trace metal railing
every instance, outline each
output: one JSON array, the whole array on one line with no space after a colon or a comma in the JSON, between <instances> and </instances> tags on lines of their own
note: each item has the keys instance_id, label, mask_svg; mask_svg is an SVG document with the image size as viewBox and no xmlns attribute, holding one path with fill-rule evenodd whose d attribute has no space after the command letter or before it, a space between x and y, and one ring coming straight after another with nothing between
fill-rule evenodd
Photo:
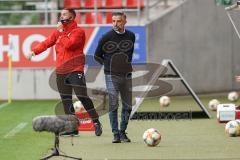
<instances>
[{"instance_id":1,"label":"metal railing","mask_svg":"<svg viewBox=\"0 0 240 160\"><path fill-rule=\"evenodd\" d=\"M97 0L95 0L94 3L94 8L90 9L84 9L86 8L80 9L75 9L76 13L82 13L93 12L97 15L97 13L101 13L114 12L119 11L127 13L125 14L132 13L136 13L137 19L137 24L139 25L141 17L141 13L143 10L141 7L141 0L138 0L137 3L137 7L133 8L129 8L113 9L102 8L102 9L97 7ZM37 10L0 10L0 16L6 14L44 14L44 21L43 19L44 25L51 25L50 21L49 20L49 14L54 13L55 13L59 14L61 11L61 9L50 9L48 8L49 4L50 0L43 0L45 1L41 3L44 3L45 9ZM153 7L162 2L164 2L164 5L167 6L168 4L168 0L155 0L154 3L150 4L150 2L149 4L150 0L145 0L144 4L144 8L146 12L143 14L146 14L147 20L150 20L149 15L149 10ZM88 26L97 26L102 25L104 24L99 24L98 21L97 16L96 16L94 18L94 23L92 24L86 24L82 23L79 25ZM151 0L152 3L154 1L152 0ZM34 25L32 24L27 24L30 25ZM57 15L56 15L54 16L59 16ZM20 24L19 24L17 25L22 25ZM38 25L43 25L41 24L40 24Z\"/></svg>"}]
</instances>

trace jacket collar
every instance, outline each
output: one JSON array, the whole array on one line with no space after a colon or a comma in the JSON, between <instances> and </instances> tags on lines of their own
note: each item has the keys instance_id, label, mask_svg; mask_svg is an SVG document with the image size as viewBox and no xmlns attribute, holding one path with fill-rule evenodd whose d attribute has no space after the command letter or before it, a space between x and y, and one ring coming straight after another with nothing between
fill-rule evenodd
<instances>
[{"instance_id":1,"label":"jacket collar","mask_svg":"<svg viewBox=\"0 0 240 160\"><path fill-rule=\"evenodd\" d=\"M71 31L72 29L77 28L77 24L76 21L71 21L71 22L63 25L64 31L67 32Z\"/></svg>"}]
</instances>

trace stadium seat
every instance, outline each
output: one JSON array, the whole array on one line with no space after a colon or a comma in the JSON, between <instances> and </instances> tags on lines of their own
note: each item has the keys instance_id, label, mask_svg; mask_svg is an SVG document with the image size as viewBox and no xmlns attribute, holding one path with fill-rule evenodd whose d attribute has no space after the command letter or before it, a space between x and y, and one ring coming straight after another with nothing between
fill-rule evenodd
<instances>
[{"instance_id":1,"label":"stadium seat","mask_svg":"<svg viewBox=\"0 0 240 160\"><path fill-rule=\"evenodd\" d=\"M138 6L138 0L127 0L126 4L126 8L137 8ZM140 0L140 8L143 8L144 6L144 0Z\"/></svg>"},{"instance_id":2,"label":"stadium seat","mask_svg":"<svg viewBox=\"0 0 240 160\"><path fill-rule=\"evenodd\" d=\"M85 8L94 8L94 2L95 0L90 0L85 0ZM95 1L97 1L97 8L101 8L104 6L102 4L103 0L97 0Z\"/></svg>"},{"instance_id":3,"label":"stadium seat","mask_svg":"<svg viewBox=\"0 0 240 160\"><path fill-rule=\"evenodd\" d=\"M96 14L95 12L87 12L89 13L85 13L85 23L88 24L95 24L95 17L97 16L97 22L96 23L101 24L103 23L103 17L102 13L97 13L97 15Z\"/></svg>"},{"instance_id":4,"label":"stadium seat","mask_svg":"<svg viewBox=\"0 0 240 160\"><path fill-rule=\"evenodd\" d=\"M80 13L76 13L76 16L75 21L79 24L81 24L81 18L82 20L81 16L82 16Z\"/></svg>"},{"instance_id":5,"label":"stadium seat","mask_svg":"<svg viewBox=\"0 0 240 160\"><path fill-rule=\"evenodd\" d=\"M106 0L106 6L104 7L109 8L122 8L123 6L123 5L122 1L116 0Z\"/></svg>"},{"instance_id":6,"label":"stadium seat","mask_svg":"<svg viewBox=\"0 0 240 160\"><path fill-rule=\"evenodd\" d=\"M64 0L64 8L81 8L81 0Z\"/></svg>"},{"instance_id":7,"label":"stadium seat","mask_svg":"<svg viewBox=\"0 0 240 160\"><path fill-rule=\"evenodd\" d=\"M112 22L112 13L110 12L106 12L106 24L111 24Z\"/></svg>"},{"instance_id":8,"label":"stadium seat","mask_svg":"<svg viewBox=\"0 0 240 160\"><path fill-rule=\"evenodd\" d=\"M64 0L64 8L81 8L81 0ZM77 15L76 16L75 20L77 23L81 23L81 16L79 12L75 14Z\"/></svg>"}]
</instances>

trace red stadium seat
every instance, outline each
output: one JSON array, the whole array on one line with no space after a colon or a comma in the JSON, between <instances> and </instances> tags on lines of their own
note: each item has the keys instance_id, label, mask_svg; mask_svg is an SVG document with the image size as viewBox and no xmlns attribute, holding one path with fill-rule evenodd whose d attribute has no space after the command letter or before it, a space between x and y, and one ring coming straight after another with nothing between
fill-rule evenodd
<instances>
[{"instance_id":1,"label":"red stadium seat","mask_svg":"<svg viewBox=\"0 0 240 160\"><path fill-rule=\"evenodd\" d=\"M81 0L64 0L64 8L81 8ZM75 14L77 15L76 16L75 20L77 23L81 23L81 16L79 12Z\"/></svg>"},{"instance_id":2,"label":"red stadium seat","mask_svg":"<svg viewBox=\"0 0 240 160\"><path fill-rule=\"evenodd\" d=\"M75 21L79 24L81 24L81 16L82 16L79 12L75 14L77 15L76 16Z\"/></svg>"},{"instance_id":3,"label":"red stadium seat","mask_svg":"<svg viewBox=\"0 0 240 160\"><path fill-rule=\"evenodd\" d=\"M137 8L138 6L138 0L127 0L126 4L126 8ZM140 0L140 8L143 8L144 6L144 0Z\"/></svg>"},{"instance_id":4,"label":"red stadium seat","mask_svg":"<svg viewBox=\"0 0 240 160\"><path fill-rule=\"evenodd\" d=\"M106 8L122 8L123 6L123 5L122 1L116 0L106 0Z\"/></svg>"},{"instance_id":5,"label":"red stadium seat","mask_svg":"<svg viewBox=\"0 0 240 160\"><path fill-rule=\"evenodd\" d=\"M85 0L85 8L94 8L94 2L95 0L90 0ZM103 0L97 0L95 1L97 1L97 8L102 8L103 7L102 4Z\"/></svg>"},{"instance_id":6,"label":"red stadium seat","mask_svg":"<svg viewBox=\"0 0 240 160\"><path fill-rule=\"evenodd\" d=\"M95 12L89 12L85 13L85 23L88 24L94 24L95 22L95 17L97 16L97 22L95 23L102 24L103 22L103 17L102 13L97 13L97 15L96 14Z\"/></svg>"},{"instance_id":7,"label":"red stadium seat","mask_svg":"<svg viewBox=\"0 0 240 160\"><path fill-rule=\"evenodd\" d=\"M110 12L106 12L106 24L111 24L112 22L112 13Z\"/></svg>"},{"instance_id":8,"label":"red stadium seat","mask_svg":"<svg viewBox=\"0 0 240 160\"><path fill-rule=\"evenodd\" d=\"M81 0L64 0L64 8L81 8Z\"/></svg>"},{"instance_id":9,"label":"red stadium seat","mask_svg":"<svg viewBox=\"0 0 240 160\"><path fill-rule=\"evenodd\" d=\"M106 24L112 24L112 12L106 12L105 16L106 14Z\"/></svg>"}]
</instances>

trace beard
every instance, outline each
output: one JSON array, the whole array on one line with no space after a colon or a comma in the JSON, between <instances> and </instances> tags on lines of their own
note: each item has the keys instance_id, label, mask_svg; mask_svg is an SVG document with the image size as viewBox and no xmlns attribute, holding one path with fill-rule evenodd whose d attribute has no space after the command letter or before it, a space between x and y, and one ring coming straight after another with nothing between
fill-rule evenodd
<instances>
[{"instance_id":1,"label":"beard","mask_svg":"<svg viewBox=\"0 0 240 160\"><path fill-rule=\"evenodd\" d=\"M122 29L118 26L114 26L113 29L115 31L120 31Z\"/></svg>"}]
</instances>

